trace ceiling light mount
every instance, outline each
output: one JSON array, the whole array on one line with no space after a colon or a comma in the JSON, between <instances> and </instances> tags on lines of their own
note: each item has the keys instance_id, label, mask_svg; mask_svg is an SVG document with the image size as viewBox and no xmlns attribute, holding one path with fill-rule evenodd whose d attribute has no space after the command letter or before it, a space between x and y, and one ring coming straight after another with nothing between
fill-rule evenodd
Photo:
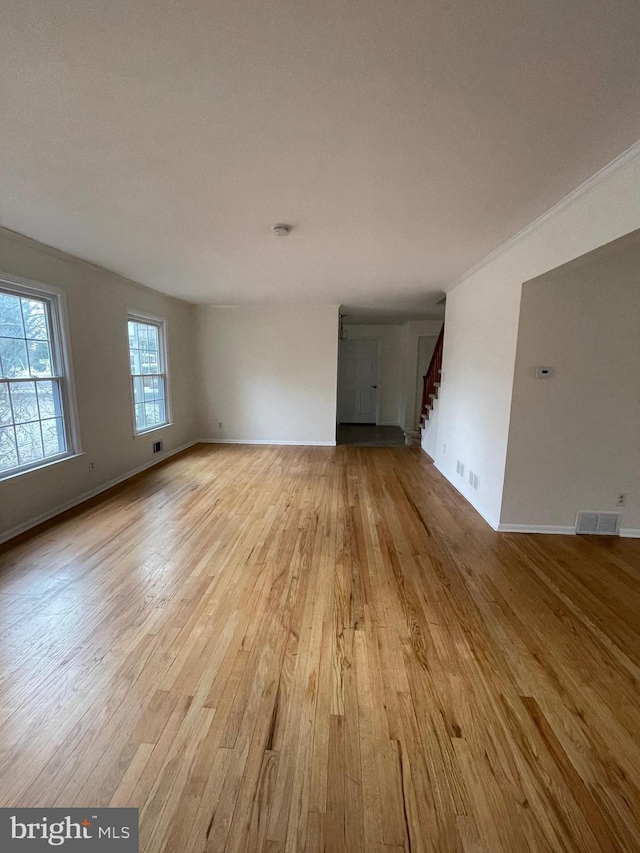
<instances>
[{"instance_id":1,"label":"ceiling light mount","mask_svg":"<svg viewBox=\"0 0 640 853\"><path fill-rule=\"evenodd\" d=\"M272 231L275 236L281 237L288 236L291 231L292 226L285 224L281 223L273 226Z\"/></svg>"}]
</instances>

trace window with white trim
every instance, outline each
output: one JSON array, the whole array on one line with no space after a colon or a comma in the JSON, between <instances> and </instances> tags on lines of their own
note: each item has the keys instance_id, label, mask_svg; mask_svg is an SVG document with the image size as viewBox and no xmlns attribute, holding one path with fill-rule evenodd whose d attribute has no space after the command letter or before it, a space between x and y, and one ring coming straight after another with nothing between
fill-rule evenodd
<instances>
[{"instance_id":1,"label":"window with white trim","mask_svg":"<svg viewBox=\"0 0 640 853\"><path fill-rule=\"evenodd\" d=\"M69 388L65 371L64 344L60 319L59 295L36 288L0 281L0 477L22 472L73 454L74 450L69 414Z\"/></svg>"},{"instance_id":2,"label":"window with white trim","mask_svg":"<svg viewBox=\"0 0 640 853\"><path fill-rule=\"evenodd\" d=\"M164 321L130 314L128 318L128 332L135 434L139 434L166 425L169 421L167 390L165 330Z\"/></svg>"}]
</instances>

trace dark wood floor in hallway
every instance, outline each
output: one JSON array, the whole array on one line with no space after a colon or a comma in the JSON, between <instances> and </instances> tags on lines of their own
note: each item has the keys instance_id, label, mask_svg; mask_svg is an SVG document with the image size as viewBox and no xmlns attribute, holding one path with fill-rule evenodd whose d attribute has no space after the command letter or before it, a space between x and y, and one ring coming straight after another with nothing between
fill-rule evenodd
<instances>
[{"instance_id":1,"label":"dark wood floor in hallway","mask_svg":"<svg viewBox=\"0 0 640 853\"><path fill-rule=\"evenodd\" d=\"M112 491L107 497L4 550L0 558L1 657L0 692L0 806L138 806L141 812L141 851L185 853L334 851L340 853L579 851L638 851L640 847L640 639L640 543L630 540L494 534L439 474L419 449L211 446L195 448Z\"/></svg>"}]
</instances>

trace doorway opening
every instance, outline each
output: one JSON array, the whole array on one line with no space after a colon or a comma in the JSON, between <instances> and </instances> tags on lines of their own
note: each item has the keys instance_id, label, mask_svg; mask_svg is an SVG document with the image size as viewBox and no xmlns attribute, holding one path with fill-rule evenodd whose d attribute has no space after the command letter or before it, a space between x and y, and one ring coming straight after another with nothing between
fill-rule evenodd
<instances>
[{"instance_id":1,"label":"doorway opening","mask_svg":"<svg viewBox=\"0 0 640 853\"><path fill-rule=\"evenodd\" d=\"M421 416L423 384L442 325L441 320L381 317L372 322L367 318L355 315L340 315L338 355L337 408L337 443L375 446L416 447L421 443Z\"/></svg>"},{"instance_id":2,"label":"doorway opening","mask_svg":"<svg viewBox=\"0 0 640 853\"><path fill-rule=\"evenodd\" d=\"M358 337L340 340L339 356L337 445L346 444L360 446L383 446L400 447L405 446L405 435L399 425L380 424L380 405L379 382L381 363L381 340L377 337Z\"/></svg>"}]
</instances>

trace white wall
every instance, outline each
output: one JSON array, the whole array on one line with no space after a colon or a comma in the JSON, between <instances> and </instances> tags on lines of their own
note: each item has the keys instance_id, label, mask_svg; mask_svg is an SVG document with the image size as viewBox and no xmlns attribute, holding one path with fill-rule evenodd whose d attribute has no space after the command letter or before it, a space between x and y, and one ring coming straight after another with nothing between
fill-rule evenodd
<instances>
[{"instance_id":1,"label":"white wall","mask_svg":"<svg viewBox=\"0 0 640 853\"><path fill-rule=\"evenodd\" d=\"M199 438L207 440L250 441L335 444L336 418L338 332L338 305L259 305L220 307L203 305L196 308L197 348L198 352L196 394L199 401Z\"/></svg>"},{"instance_id":2,"label":"white wall","mask_svg":"<svg viewBox=\"0 0 640 853\"><path fill-rule=\"evenodd\" d=\"M160 457L152 457L152 441L163 439L165 455L195 439L195 411L192 380L193 354L193 306L135 284L116 275L0 228L0 269L3 273L54 286L64 291L66 298L71 352L74 372L81 441L84 454L0 481L0 541L28 527L34 521L53 514L56 510ZM127 326L128 309L155 315L167 319L168 356L171 379L173 425L143 436L134 437L131 404ZM89 461L95 462L95 471L89 472Z\"/></svg>"},{"instance_id":3,"label":"white wall","mask_svg":"<svg viewBox=\"0 0 640 853\"><path fill-rule=\"evenodd\" d=\"M485 265L447 294L443 364L436 465L493 526L498 526L501 510L522 283L571 260L640 227L640 159L636 156L615 172L607 172L606 179L593 182L588 191L580 193L514 240ZM479 475L479 490L475 492L455 474L457 458Z\"/></svg>"},{"instance_id":4,"label":"white wall","mask_svg":"<svg viewBox=\"0 0 640 853\"><path fill-rule=\"evenodd\" d=\"M523 286L501 522L502 526L535 525L573 529L577 510L613 511L617 493L628 492L628 505L622 512L621 527L640 532L640 234L635 233ZM554 374L545 380L535 379L535 365L553 366Z\"/></svg>"}]
</instances>

